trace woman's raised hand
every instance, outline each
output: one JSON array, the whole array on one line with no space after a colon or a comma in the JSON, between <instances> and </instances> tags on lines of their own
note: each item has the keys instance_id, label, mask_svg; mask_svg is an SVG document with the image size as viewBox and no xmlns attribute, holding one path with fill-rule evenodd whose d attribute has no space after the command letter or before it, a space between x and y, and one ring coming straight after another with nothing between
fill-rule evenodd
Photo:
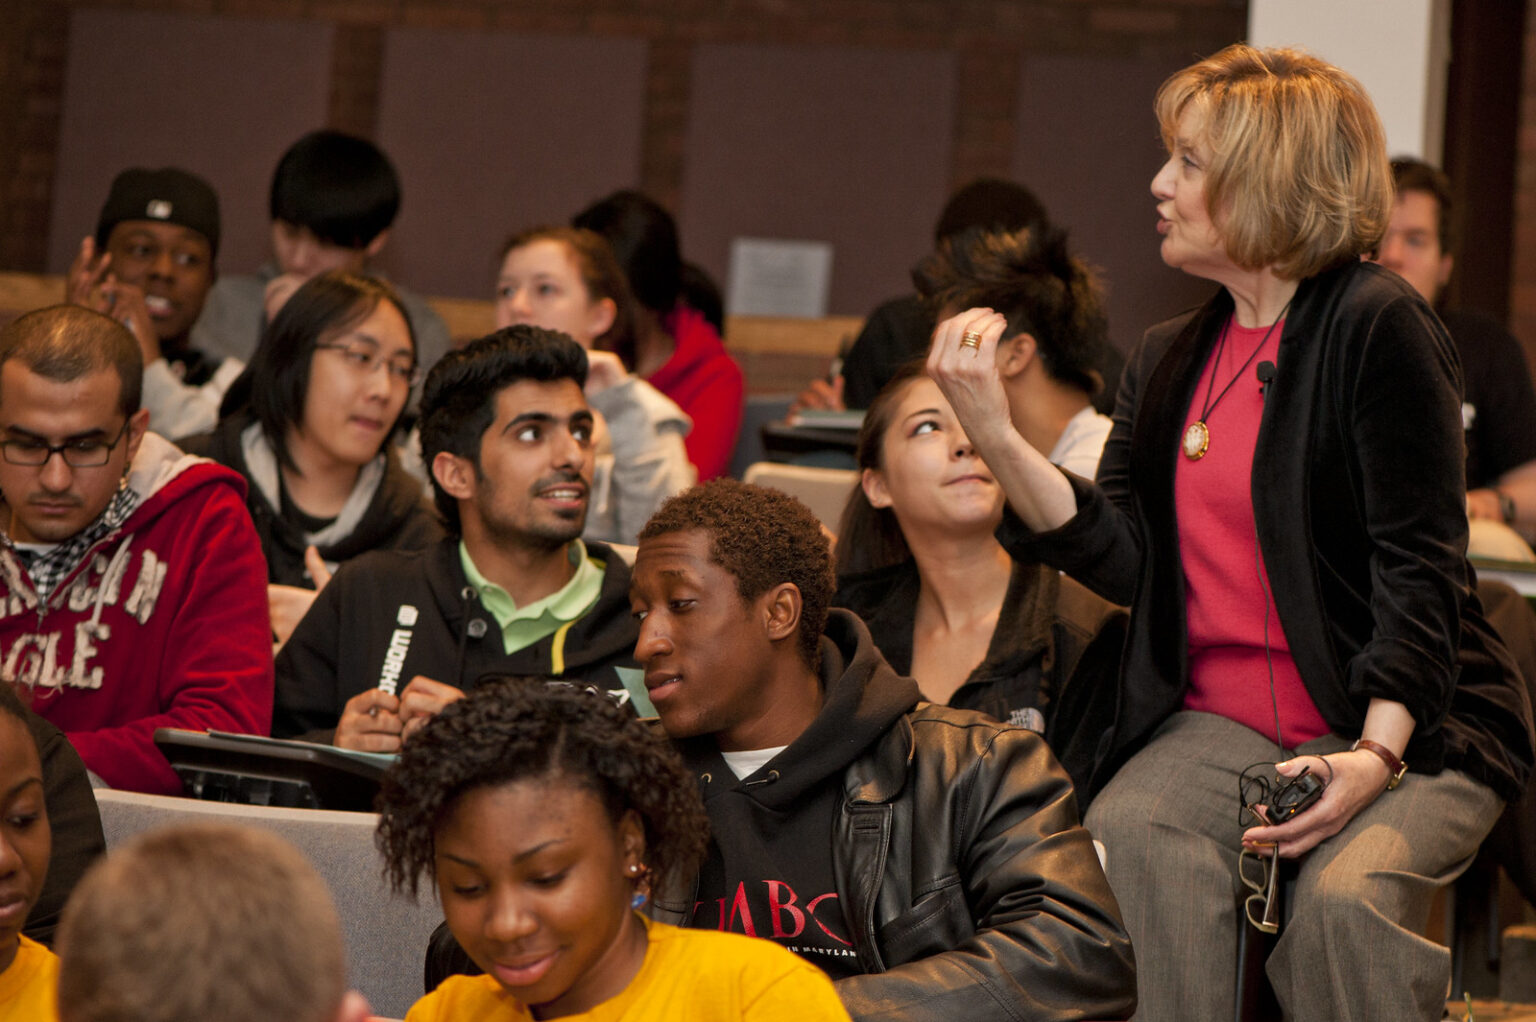
<instances>
[{"instance_id":1,"label":"woman's raised hand","mask_svg":"<svg viewBox=\"0 0 1536 1022\"><path fill-rule=\"evenodd\" d=\"M927 363L928 372L949 401L968 436L981 448L986 438L998 435L998 430L1012 428L1008 400L997 365L997 351L1007 326L1005 317L987 308L973 308L942 321L934 332Z\"/></svg>"},{"instance_id":2,"label":"woman's raised hand","mask_svg":"<svg viewBox=\"0 0 1536 1022\"><path fill-rule=\"evenodd\" d=\"M961 425L979 455L998 480L1011 507L1028 527L1039 532L1057 528L1076 514L1075 496L1065 476L1040 452L1031 447L1013 424L1008 397L998 363L998 352L1008 325L1005 317L987 308L974 308L942 321L934 333L927 363L928 372L952 406Z\"/></svg>"}]
</instances>

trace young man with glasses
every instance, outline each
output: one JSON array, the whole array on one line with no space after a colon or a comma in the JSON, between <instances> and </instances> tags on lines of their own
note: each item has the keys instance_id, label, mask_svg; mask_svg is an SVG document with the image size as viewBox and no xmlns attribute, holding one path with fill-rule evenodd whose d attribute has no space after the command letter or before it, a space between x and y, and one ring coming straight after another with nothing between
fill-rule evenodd
<instances>
[{"instance_id":1,"label":"young man with glasses","mask_svg":"<svg viewBox=\"0 0 1536 1022\"><path fill-rule=\"evenodd\" d=\"M103 314L67 304L33 312L0 329L0 482L5 530L0 546L0 673L15 680L34 710L64 731L91 771L114 788L179 794L181 783L152 742L156 727L265 733L270 723L272 682L264 564L236 474L183 452L147 429L149 413L140 407L143 365L136 340L124 327Z\"/></svg>"},{"instance_id":2,"label":"young man with glasses","mask_svg":"<svg viewBox=\"0 0 1536 1022\"><path fill-rule=\"evenodd\" d=\"M393 752L434 714L490 673L565 677L644 700L643 682L632 656L636 632L628 601L629 568L617 550L604 543L582 540L592 484L594 415L584 396L587 354L564 333L517 324L446 355L426 378L421 400L421 443L437 506L452 536L419 552L380 549L347 562L321 592L278 655L274 735L315 740L364 751Z\"/></svg>"}]
</instances>

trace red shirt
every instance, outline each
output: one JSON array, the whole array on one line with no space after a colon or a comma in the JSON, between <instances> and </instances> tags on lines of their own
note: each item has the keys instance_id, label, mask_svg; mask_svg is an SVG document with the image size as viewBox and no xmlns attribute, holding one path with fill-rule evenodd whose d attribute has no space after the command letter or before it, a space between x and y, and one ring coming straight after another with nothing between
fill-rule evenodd
<instances>
[{"instance_id":1,"label":"red shirt","mask_svg":"<svg viewBox=\"0 0 1536 1022\"><path fill-rule=\"evenodd\" d=\"M744 379L742 371L727 352L718 334L698 311L681 306L662 323L677 343L672 357L646 379L674 402L692 419L693 427L685 439L685 448L701 482L726 474L736 445L744 411Z\"/></svg>"},{"instance_id":2,"label":"red shirt","mask_svg":"<svg viewBox=\"0 0 1536 1022\"><path fill-rule=\"evenodd\" d=\"M1219 343L1197 382L1185 426L1199 420L1208 400L1217 402L1205 418L1210 437L1206 455L1194 462L1181 453L1176 461L1175 496L1180 550L1185 579L1190 683L1185 694L1184 709L1219 714L1273 738L1277 711L1284 743L1288 748L1330 732L1302 682L1270 593L1267 572L1260 559L1250 491L1253 457L1264 406L1255 367L1262 361L1276 361L1283 321L1273 327L1244 328L1234 318L1228 322L1225 346Z\"/></svg>"}]
</instances>

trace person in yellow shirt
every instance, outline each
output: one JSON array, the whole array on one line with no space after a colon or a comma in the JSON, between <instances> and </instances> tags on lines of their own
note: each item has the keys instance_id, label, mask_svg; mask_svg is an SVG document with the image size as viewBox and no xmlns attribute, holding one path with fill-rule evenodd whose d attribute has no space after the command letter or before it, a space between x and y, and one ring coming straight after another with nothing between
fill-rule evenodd
<instances>
[{"instance_id":1,"label":"person in yellow shirt","mask_svg":"<svg viewBox=\"0 0 1536 1022\"><path fill-rule=\"evenodd\" d=\"M388 876L396 889L416 891L423 873L435 879L449 929L483 975L451 977L412 1008L406 1022L507 1022L530 1019L722 1022L729 1020L848 1020L826 974L769 941L734 934L677 928L645 919L639 912L651 887L696 870L709 828L693 780L660 735L598 690L539 679L507 679L479 687L432 719L404 748L381 789L379 834Z\"/></svg>"},{"instance_id":2,"label":"person in yellow shirt","mask_svg":"<svg viewBox=\"0 0 1536 1022\"><path fill-rule=\"evenodd\" d=\"M51 851L51 834L46 810L40 753L26 723L26 711L8 683L0 681L0 1021L50 1022L56 1018L54 992L59 962L51 951L20 933L27 916L42 891Z\"/></svg>"}]
</instances>

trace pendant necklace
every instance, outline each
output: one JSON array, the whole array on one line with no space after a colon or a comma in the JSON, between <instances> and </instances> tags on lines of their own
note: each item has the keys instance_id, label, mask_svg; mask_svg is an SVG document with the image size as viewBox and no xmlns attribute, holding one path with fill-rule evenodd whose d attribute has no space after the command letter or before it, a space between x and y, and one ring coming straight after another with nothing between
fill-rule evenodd
<instances>
[{"instance_id":1,"label":"pendant necklace","mask_svg":"<svg viewBox=\"0 0 1536 1022\"><path fill-rule=\"evenodd\" d=\"M1252 352L1220 392L1212 399L1211 393L1222 356L1224 352L1230 325L1235 314L1227 320L1218 343L1205 398L1200 415L1184 432L1182 442L1182 451L1189 460L1198 461L1206 455L1210 441L1209 418L1219 403L1256 357L1288 310L1290 303L1289 299Z\"/></svg>"}]
</instances>

